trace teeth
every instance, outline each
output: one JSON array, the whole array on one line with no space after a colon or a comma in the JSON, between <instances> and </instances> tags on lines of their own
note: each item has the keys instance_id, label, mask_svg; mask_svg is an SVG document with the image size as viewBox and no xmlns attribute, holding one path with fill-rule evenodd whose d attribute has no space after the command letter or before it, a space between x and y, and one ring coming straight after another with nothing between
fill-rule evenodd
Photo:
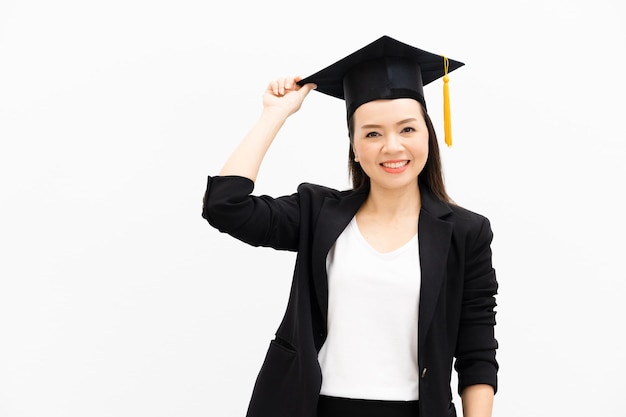
<instances>
[{"instance_id":1,"label":"teeth","mask_svg":"<svg viewBox=\"0 0 626 417\"><path fill-rule=\"evenodd\" d=\"M409 162L407 161L403 161L401 162L385 163L381 164L385 167L395 169L400 168L404 166Z\"/></svg>"}]
</instances>

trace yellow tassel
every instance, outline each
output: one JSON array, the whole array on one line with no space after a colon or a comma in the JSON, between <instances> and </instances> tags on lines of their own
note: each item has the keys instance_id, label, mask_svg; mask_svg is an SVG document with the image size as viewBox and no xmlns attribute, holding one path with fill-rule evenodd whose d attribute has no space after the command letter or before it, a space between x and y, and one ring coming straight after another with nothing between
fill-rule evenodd
<instances>
[{"instance_id":1,"label":"yellow tassel","mask_svg":"<svg viewBox=\"0 0 626 417\"><path fill-rule=\"evenodd\" d=\"M448 87L449 78L448 74L449 62L447 57L443 56L444 60L444 77L443 75L444 88L443 92L444 92L443 102L444 106L444 132L445 142L449 148L452 146L451 120L450 111L449 86Z\"/></svg>"}]
</instances>

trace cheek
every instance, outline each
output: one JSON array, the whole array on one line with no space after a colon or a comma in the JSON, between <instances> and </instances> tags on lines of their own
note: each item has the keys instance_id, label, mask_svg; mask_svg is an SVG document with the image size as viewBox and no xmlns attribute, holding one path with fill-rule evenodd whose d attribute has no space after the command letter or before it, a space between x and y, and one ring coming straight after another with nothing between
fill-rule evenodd
<instances>
[{"instance_id":1,"label":"cheek","mask_svg":"<svg viewBox=\"0 0 626 417\"><path fill-rule=\"evenodd\" d=\"M352 148L352 150L354 154L359 156L361 158L365 158L368 153L372 153L368 149L368 148L367 144L362 141L358 140L357 140L353 143Z\"/></svg>"},{"instance_id":2,"label":"cheek","mask_svg":"<svg viewBox=\"0 0 626 417\"><path fill-rule=\"evenodd\" d=\"M419 141L413 149L413 157L415 158L416 166L421 170L425 165L428 159L429 155L429 144L427 136L425 139Z\"/></svg>"},{"instance_id":3,"label":"cheek","mask_svg":"<svg viewBox=\"0 0 626 417\"><path fill-rule=\"evenodd\" d=\"M420 148L422 152L423 153L427 155L428 155L429 149L429 139L428 135L425 135L420 141Z\"/></svg>"}]
</instances>

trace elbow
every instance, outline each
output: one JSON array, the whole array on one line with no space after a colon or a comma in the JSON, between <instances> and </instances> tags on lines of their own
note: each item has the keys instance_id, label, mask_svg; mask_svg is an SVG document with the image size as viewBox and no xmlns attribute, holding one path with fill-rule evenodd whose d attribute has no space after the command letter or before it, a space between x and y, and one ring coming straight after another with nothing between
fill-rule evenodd
<instances>
[{"instance_id":1,"label":"elbow","mask_svg":"<svg viewBox=\"0 0 626 417\"><path fill-rule=\"evenodd\" d=\"M209 177L202 203L202 217L212 226L222 231L228 230L234 223L239 224L249 209L249 195L252 191L254 184L251 180L243 177L221 177Z\"/></svg>"}]
</instances>

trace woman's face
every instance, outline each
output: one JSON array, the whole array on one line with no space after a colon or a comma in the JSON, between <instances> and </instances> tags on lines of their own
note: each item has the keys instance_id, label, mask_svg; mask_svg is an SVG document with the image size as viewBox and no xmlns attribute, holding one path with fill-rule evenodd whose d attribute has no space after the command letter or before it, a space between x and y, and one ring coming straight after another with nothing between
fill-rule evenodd
<instances>
[{"instance_id":1,"label":"woman's face","mask_svg":"<svg viewBox=\"0 0 626 417\"><path fill-rule=\"evenodd\" d=\"M354 114L354 130L353 149L356 159L370 179L372 187L381 187L387 189L398 189L409 186L416 186L417 178L424 167L428 156L428 144L429 134L420 103L413 99L405 98L387 100L377 100L366 103L357 108Z\"/></svg>"}]
</instances>

